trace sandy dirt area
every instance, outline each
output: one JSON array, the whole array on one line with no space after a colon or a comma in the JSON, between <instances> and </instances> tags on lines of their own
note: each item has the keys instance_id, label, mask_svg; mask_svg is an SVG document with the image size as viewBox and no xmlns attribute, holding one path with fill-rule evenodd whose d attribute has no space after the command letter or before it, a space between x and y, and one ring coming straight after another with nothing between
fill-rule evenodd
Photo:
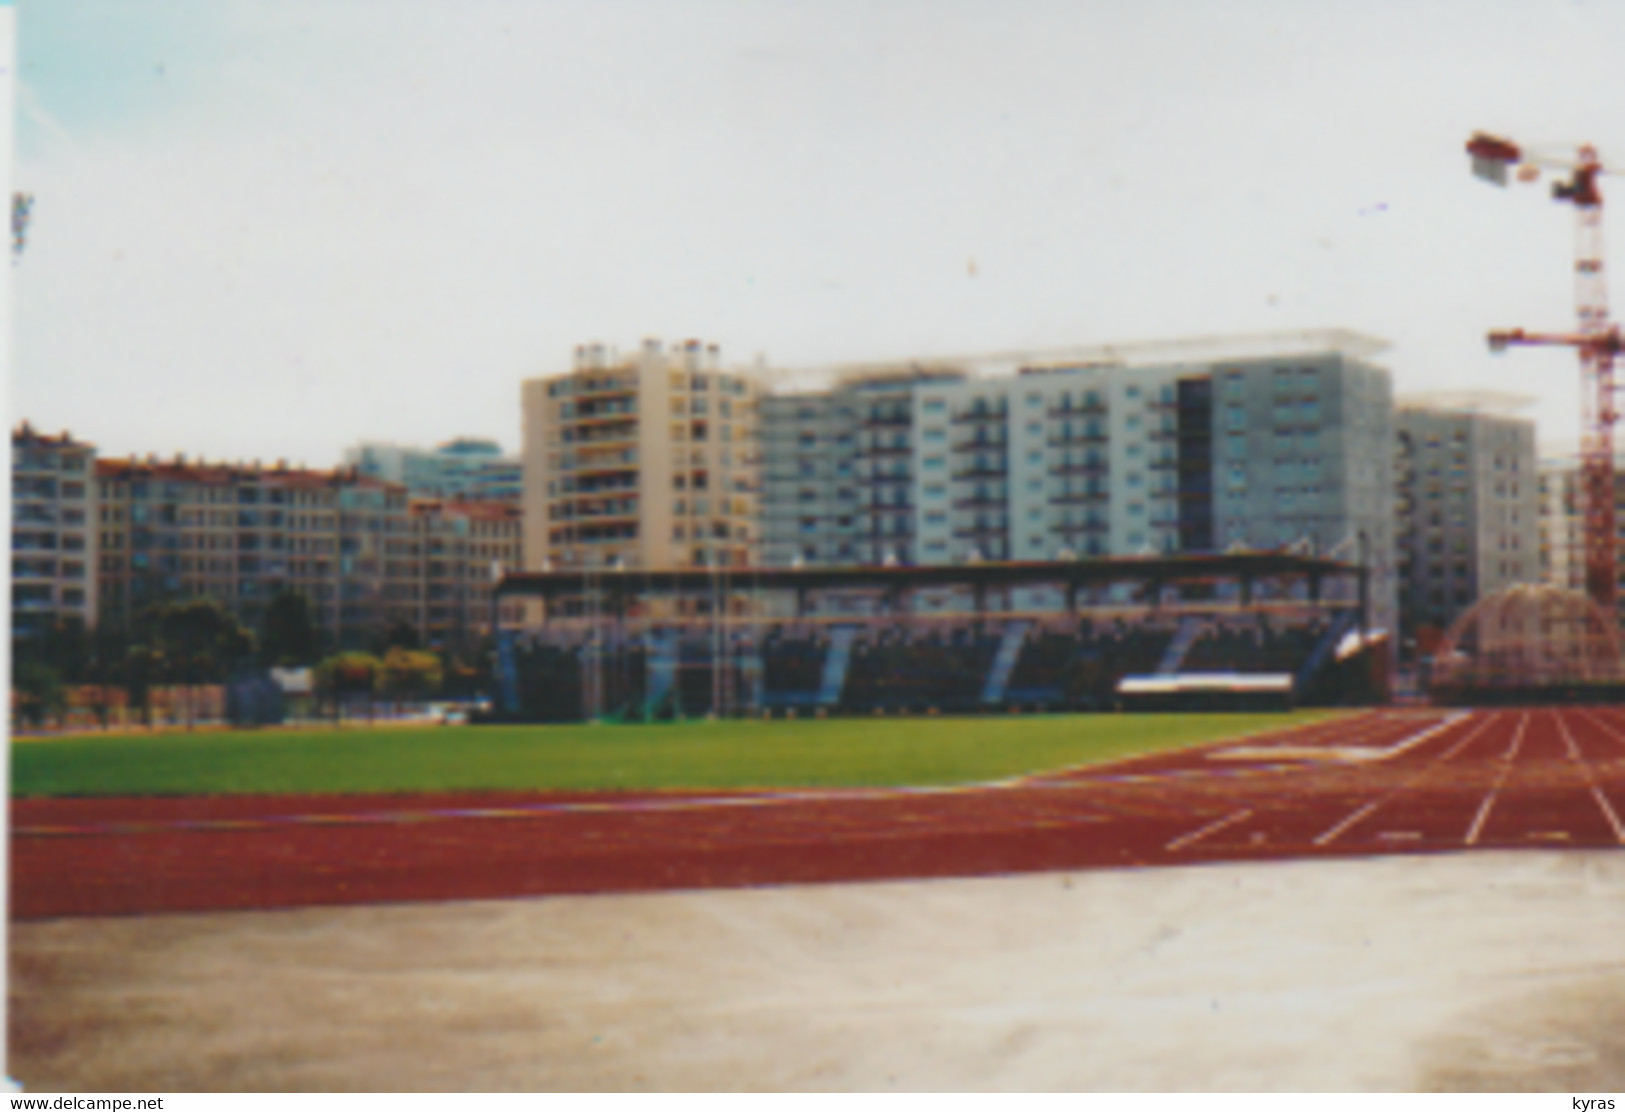
<instances>
[{"instance_id":1,"label":"sandy dirt area","mask_svg":"<svg viewBox=\"0 0 1625 1112\"><path fill-rule=\"evenodd\" d=\"M11 926L10 1073L31 1090L1052 1090L1302 1090L1531 1089L1620 1091L1625 1070L1625 852L1494 853L1043 874L1003 878L27 922Z\"/></svg>"}]
</instances>

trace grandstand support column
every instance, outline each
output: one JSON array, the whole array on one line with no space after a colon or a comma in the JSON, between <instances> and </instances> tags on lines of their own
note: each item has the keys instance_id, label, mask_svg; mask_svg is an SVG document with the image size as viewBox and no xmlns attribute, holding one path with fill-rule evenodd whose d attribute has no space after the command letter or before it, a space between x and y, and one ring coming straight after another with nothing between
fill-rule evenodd
<instances>
[{"instance_id":1,"label":"grandstand support column","mask_svg":"<svg viewBox=\"0 0 1625 1112\"><path fill-rule=\"evenodd\" d=\"M1308 597L1310 602L1318 604L1321 598L1322 588L1322 576L1317 572L1311 572L1308 576Z\"/></svg>"},{"instance_id":2,"label":"grandstand support column","mask_svg":"<svg viewBox=\"0 0 1625 1112\"><path fill-rule=\"evenodd\" d=\"M1243 575L1240 578L1240 603L1243 608L1250 607L1252 603L1253 587L1253 581L1251 576Z\"/></svg>"},{"instance_id":3,"label":"grandstand support column","mask_svg":"<svg viewBox=\"0 0 1625 1112\"><path fill-rule=\"evenodd\" d=\"M807 592L805 587L797 586L794 591L795 597L795 614L798 619L805 617L807 610Z\"/></svg>"},{"instance_id":4,"label":"grandstand support column","mask_svg":"<svg viewBox=\"0 0 1625 1112\"><path fill-rule=\"evenodd\" d=\"M1359 626L1361 646L1364 646L1369 627L1369 539L1365 530L1358 533L1359 561L1357 572L1358 594Z\"/></svg>"}]
</instances>

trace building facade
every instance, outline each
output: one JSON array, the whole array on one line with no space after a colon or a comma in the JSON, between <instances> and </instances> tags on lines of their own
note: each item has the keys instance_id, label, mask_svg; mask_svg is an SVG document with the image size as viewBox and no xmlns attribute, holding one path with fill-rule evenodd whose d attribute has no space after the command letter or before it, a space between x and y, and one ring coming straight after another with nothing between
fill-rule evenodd
<instances>
[{"instance_id":1,"label":"building facade","mask_svg":"<svg viewBox=\"0 0 1625 1112\"><path fill-rule=\"evenodd\" d=\"M410 500L406 488L345 469L326 471L147 457L96 461L98 574L102 621L127 630L146 608L166 600L205 597L218 601L248 627L258 629L270 600L287 589L304 595L328 647L364 647L397 623L409 624L431 641L450 633L480 636L489 629L493 562L515 571L519 565L519 510L513 505Z\"/></svg>"},{"instance_id":2,"label":"building facade","mask_svg":"<svg viewBox=\"0 0 1625 1112\"><path fill-rule=\"evenodd\" d=\"M669 347L651 339L625 359L601 345L578 347L571 372L522 383L525 557L529 569L612 567L652 569L751 565L758 554L757 386L747 374L722 369L717 346L691 341Z\"/></svg>"},{"instance_id":3,"label":"building facade","mask_svg":"<svg viewBox=\"0 0 1625 1112\"><path fill-rule=\"evenodd\" d=\"M412 497L461 501L497 500L518 502L522 493L522 473L519 459L503 455L500 446L494 441L461 437L430 450L393 444L365 442L345 451L345 464L364 475L405 486Z\"/></svg>"},{"instance_id":4,"label":"building facade","mask_svg":"<svg viewBox=\"0 0 1625 1112\"><path fill-rule=\"evenodd\" d=\"M1373 571L1374 615L1383 628L1394 628L1393 402L1390 373L1366 361L1382 344L1349 332L1098 349L1069 356L977 357L850 377L829 388L764 399L762 441L767 490L763 545L769 563L951 563L1291 548L1368 562Z\"/></svg>"},{"instance_id":5,"label":"building facade","mask_svg":"<svg viewBox=\"0 0 1625 1112\"><path fill-rule=\"evenodd\" d=\"M1542 577L1541 556L1535 525L1540 519L1540 495L1534 422L1496 411L1500 400L1488 395L1406 400L1396 408L1395 500L1402 638L1426 653L1425 641L1447 628L1478 599L1520 582L1536 582Z\"/></svg>"},{"instance_id":6,"label":"building facade","mask_svg":"<svg viewBox=\"0 0 1625 1112\"><path fill-rule=\"evenodd\" d=\"M1538 466L1539 565L1541 581L1583 592L1585 588L1584 501L1578 458L1572 456L1559 456L1541 460ZM1625 456L1615 461L1615 503L1617 520L1625 524ZM1616 549L1616 581L1625 586L1625 536L1619 536ZM1625 622L1625 591L1621 591L1619 607L1620 619Z\"/></svg>"},{"instance_id":7,"label":"building facade","mask_svg":"<svg viewBox=\"0 0 1625 1112\"><path fill-rule=\"evenodd\" d=\"M73 621L92 628L98 620L97 535L94 525L97 514L97 489L93 479L96 453L93 445L75 440L66 432L56 436L42 435L25 422L12 435L12 634L22 636L54 622Z\"/></svg>"}]
</instances>

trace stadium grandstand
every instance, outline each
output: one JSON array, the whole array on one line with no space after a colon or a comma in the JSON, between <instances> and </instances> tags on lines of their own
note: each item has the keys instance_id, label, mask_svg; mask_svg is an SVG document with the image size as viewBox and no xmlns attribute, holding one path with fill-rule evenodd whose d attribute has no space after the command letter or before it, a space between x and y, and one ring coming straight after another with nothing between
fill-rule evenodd
<instances>
[{"instance_id":1,"label":"stadium grandstand","mask_svg":"<svg viewBox=\"0 0 1625 1112\"><path fill-rule=\"evenodd\" d=\"M905 567L702 568L657 572L607 570L509 574L495 589L498 601L523 601L528 620L499 629L496 718L507 721L640 720L739 715L909 714L1126 709L1229 709L1365 703L1387 698L1387 635L1367 628L1367 572L1346 562L1282 552Z\"/></svg>"}]
</instances>

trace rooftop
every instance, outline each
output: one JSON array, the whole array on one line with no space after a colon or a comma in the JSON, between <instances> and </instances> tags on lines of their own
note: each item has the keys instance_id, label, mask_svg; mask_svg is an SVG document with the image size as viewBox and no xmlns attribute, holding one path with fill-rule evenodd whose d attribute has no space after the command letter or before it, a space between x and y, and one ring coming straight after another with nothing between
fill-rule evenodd
<instances>
[{"instance_id":1,"label":"rooftop","mask_svg":"<svg viewBox=\"0 0 1625 1112\"><path fill-rule=\"evenodd\" d=\"M1230 361L1336 354L1351 359L1367 359L1390 348L1386 340L1345 329L1325 329L1191 337L1059 348L999 351L975 354L932 356L898 360L765 369L756 372L758 377L785 391L873 380L900 380L931 377L1002 377L1037 368L1096 366L1125 367L1187 364L1203 366Z\"/></svg>"}]
</instances>

